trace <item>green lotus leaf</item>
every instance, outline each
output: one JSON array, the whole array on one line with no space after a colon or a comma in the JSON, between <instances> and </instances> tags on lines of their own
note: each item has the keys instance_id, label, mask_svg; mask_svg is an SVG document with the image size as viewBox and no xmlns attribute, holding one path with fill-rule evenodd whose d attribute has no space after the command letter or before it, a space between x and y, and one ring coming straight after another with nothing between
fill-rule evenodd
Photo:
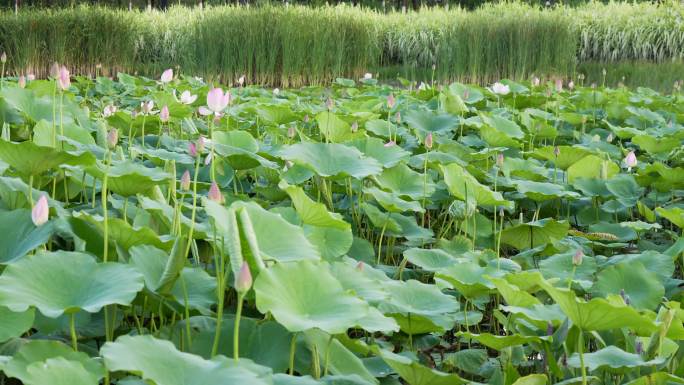
<instances>
[{"instance_id":1,"label":"green lotus leaf","mask_svg":"<svg viewBox=\"0 0 684 385\"><path fill-rule=\"evenodd\" d=\"M456 198L465 201L473 201L482 206L502 206L512 208L513 206L512 202L505 200L499 192L495 192L491 190L486 186L482 184L465 169L457 164L453 163L445 166L443 165L440 166L444 175L444 180L451 194Z\"/></svg>"},{"instance_id":2,"label":"green lotus leaf","mask_svg":"<svg viewBox=\"0 0 684 385\"><path fill-rule=\"evenodd\" d=\"M558 279L559 285L567 286L570 280L577 283L586 290L591 287L594 279L593 277L597 270L596 261L593 257L587 256L583 256L581 264L575 267L573 263L573 258L576 251L571 251L566 253L556 254L545 259L539 262L539 269L545 279L550 279L554 278Z\"/></svg>"},{"instance_id":3,"label":"green lotus leaf","mask_svg":"<svg viewBox=\"0 0 684 385\"><path fill-rule=\"evenodd\" d=\"M26 376L21 379L23 384L30 385L41 385L45 384L60 385L95 385L99 384L100 377L97 376L85 369L83 365L77 361L70 361L62 357L57 357L48 359L43 362L36 362L27 366L26 371Z\"/></svg>"},{"instance_id":4,"label":"green lotus leaf","mask_svg":"<svg viewBox=\"0 0 684 385\"><path fill-rule=\"evenodd\" d=\"M457 335L472 340L476 341L482 345L497 350L502 350L505 348L532 343L541 343L544 337L532 336L524 336L516 334L512 335L503 335L505 336L490 334L492 333L473 334L469 332L458 332Z\"/></svg>"},{"instance_id":5,"label":"green lotus leaf","mask_svg":"<svg viewBox=\"0 0 684 385\"><path fill-rule=\"evenodd\" d=\"M488 279L495 285L499 293L508 305L519 307L530 307L542 304L539 300L531 294L510 283L505 279L502 278L486 277Z\"/></svg>"},{"instance_id":6,"label":"green lotus leaf","mask_svg":"<svg viewBox=\"0 0 684 385\"><path fill-rule=\"evenodd\" d=\"M590 372L599 369L607 369L614 372L624 373L626 369L655 366L665 362L664 358L658 358L648 361L644 360L642 356L637 354L625 352L617 347L611 345L597 351L584 354L584 364ZM568 365L575 368L580 368L580 361L578 353L574 353L568 360Z\"/></svg>"},{"instance_id":7,"label":"green lotus leaf","mask_svg":"<svg viewBox=\"0 0 684 385\"><path fill-rule=\"evenodd\" d=\"M398 146L385 147L385 143L380 139L372 137L357 139L344 143L357 149L367 157L374 159L386 168L394 167L401 162L408 160L411 153Z\"/></svg>"},{"instance_id":8,"label":"green lotus leaf","mask_svg":"<svg viewBox=\"0 0 684 385\"><path fill-rule=\"evenodd\" d=\"M518 191L533 200L540 202L553 199L561 198L567 198L572 199L580 197L578 193L566 190L562 185L541 182L527 181L515 181L514 183Z\"/></svg>"},{"instance_id":9,"label":"green lotus leaf","mask_svg":"<svg viewBox=\"0 0 684 385\"><path fill-rule=\"evenodd\" d=\"M485 126L491 127L502 134L511 138L520 139L524 138L525 134L521 129L518 124L510 120L500 116L494 115L489 116L484 114L480 114L480 117Z\"/></svg>"},{"instance_id":10,"label":"green lotus leaf","mask_svg":"<svg viewBox=\"0 0 684 385\"><path fill-rule=\"evenodd\" d=\"M199 356L178 351L172 343L168 341L157 339L149 335L141 336L129 336L125 335L120 337L114 342L108 342L101 348L100 353L108 369L112 371L124 371L139 374L143 379L166 385L201 385L214 383L219 384L239 383L259 385L269 385L268 379L259 373L252 370L251 365L242 362L235 363L223 356L218 356L210 360L206 360Z\"/></svg>"},{"instance_id":11,"label":"green lotus leaf","mask_svg":"<svg viewBox=\"0 0 684 385\"><path fill-rule=\"evenodd\" d=\"M333 177L350 176L359 179L380 173L382 169L381 164L373 158L365 156L362 152L353 147L337 143L316 143L306 142L287 146L280 150L279 154L283 159L292 161L296 164L300 164L316 172L319 176L328 177Z\"/></svg>"},{"instance_id":12,"label":"green lotus leaf","mask_svg":"<svg viewBox=\"0 0 684 385\"><path fill-rule=\"evenodd\" d=\"M495 287L493 283L486 277L491 276L501 276L507 272L500 270L498 272L496 266L492 267L483 267L473 262L463 262L450 266L437 271L435 277L445 280L455 287L460 293L469 298L474 298L492 291Z\"/></svg>"},{"instance_id":13,"label":"green lotus leaf","mask_svg":"<svg viewBox=\"0 0 684 385\"><path fill-rule=\"evenodd\" d=\"M540 284L544 289L562 309L563 313L572 321L574 325L585 331L599 331L625 327L633 330L639 335L650 335L656 328L652 320L646 316L642 315L635 309L626 305L620 306L610 302L602 298L595 298L589 301L585 301L577 298L574 292L566 289L561 289L555 288L545 281L541 281Z\"/></svg>"},{"instance_id":14,"label":"green lotus leaf","mask_svg":"<svg viewBox=\"0 0 684 385\"><path fill-rule=\"evenodd\" d=\"M679 377L669 373L663 372L657 372L648 374L626 383L626 385L663 385L684 384L684 378Z\"/></svg>"},{"instance_id":15,"label":"green lotus leaf","mask_svg":"<svg viewBox=\"0 0 684 385\"><path fill-rule=\"evenodd\" d=\"M546 374L531 374L533 375L528 375L520 378L515 381L512 385L546 385L548 380Z\"/></svg>"},{"instance_id":16,"label":"green lotus leaf","mask_svg":"<svg viewBox=\"0 0 684 385\"><path fill-rule=\"evenodd\" d=\"M571 166L592 153L590 151L582 147L572 146L557 146L557 150L556 150L556 146L547 146L534 149L533 156L550 161L556 165L555 166L563 170L567 170ZM556 155L556 151L559 151L557 157Z\"/></svg>"},{"instance_id":17,"label":"green lotus leaf","mask_svg":"<svg viewBox=\"0 0 684 385\"><path fill-rule=\"evenodd\" d=\"M607 268L603 270L598 274L596 284L592 287L593 294L605 297L610 294L617 295L623 294L628 298L631 305L638 309L655 309L662 300L665 290L656 273L646 270L641 263L635 262L629 264L621 263Z\"/></svg>"},{"instance_id":18,"label":"green lotus leaf","mask_svg":"<svg viewBox=\"0 0 684 385\"><path fill-rule=\"evenodd\" d=\"M466 384L469 382L455 374L448 374L427 367L422 365L417 361L405 356L396 354L384 349L380 349L376 347L374 350L376 355L378 355L410 385L455 385Z\"/></svg>"},{"instance_id":19,"label":"green lotus leaf","mask_svg":"<svg viewBox=\"0 0 684 385\"><path fill-rule=\"evenodd\" d=\"M111 304L128 305L143 287L143 276L134 269L126 265L111 262L98 264L93 257L83 253L59 251L41 253L20 260L9 266L0 277L0 304L16 312L26 311L30 307L37 307L45 316L56 318L65 313L72 313L82 310L93 313L99 311L103 306Z\"/></svg>"},{"instance_id":20,"label":"green lotus leaf","mask_svg":"<svg viewBox=\"0 0 684 385\"><path fill-rule=\"evenodd\" d=\"M80 364L80 369L84 369L91 376L97 380L103 377L106 372L100 363L92 359L86 354L82 352L76 352L66 345L58 341L42 340L31 340L23 344L9 361L6 363L2 369L7 376L23 380L32 376L29 371L32 365L38 364L42 364L51 359L57 359L66 360L71 363L76 362ZM40 384L52 383L51 380ZM81 372L81 370L76 370L76 372Z\"/></svg>"},{"instance_id":21,"label":"green lotus leaf","mask_svg":"<svg viewBox=\"0 0 684 385\"><path fill-rule=\"evenodd\" d=\"M4 306L0 306L0 317L3 321L0 325L0 342L4 342L12 338L18 337L31 328L33 324L35 315L34 309L29 309L22 312L14 312Z\"/></svg>"},{"instance_id":22,"label":"green lotus leaf","mask_svg":"<svg viewBox=\"0 0 684 385\"><path fill-rule=\"evenodd\" d=\"M335 259L345 254L351 248L353 241L353 236L351 228L343 230L338 228L331 227L304 225L304 231L307 238L318 250L320 253L322 258L329 260Z\"/></svg>"},{"instance_id":23,"label":"green lotus leaf","mask_svg":"<svg viewBox=\"0 0 684 385\"><path fill-rule=\"evenodd\" d=\"M513 226L505 228L501 233L501 243L509 245L519 250L523 250L528 248L532 248L561 240L567 235L569 228L569 223L566 221L559 221L549 218L545 218L534 222L520 223Z\"/></svg>"},{"instance_id":24,"label":"green lotus leaf","mask_svg":"<svg viewBox=\"0 0 684 385\"><path fill-rule=\"evenodd\" d=\"M358 296L369 303L374 304L389 298L390 294L386 287L389 278L380 271L373 271L373 267L363 264L354 266L351 260L346 262L335 262L330 265L331 271L334 277L338 280L345 290L351 291Z\"/></svg>"},{"instance_id":25,"label":"green lotus leaf","mask_svg":"<svg viewBox=\"0 0 684 385\"><path fill-rule=\"evenodd\" d=\"M378 380L374 377L364 365L362 361L348 349L337 339L321 330L311 329L304 333L306 341L312 351L318 353L320 362L324 363L328 361L328 369L330 373L338 375L357 375L370 384L379 384Z\"/></svg>"},{"instance_id":26,"label":"green lotus leaf","mask_svg":"<svg viewBox=\"0 0 684 385\"><path fill-rule=\"evenodd\" d=\"M667 153L680 146L681 146L681 140L675 137L662 137L658 138L650 135L640 134L642 135L637 135L631 138L631 141L649 154L654 154Z\"/></svg>"},{"instance_id":27,"label":"green lotus leaf","mask_svg":"<svg viewBox=\"0 0 684 385\"><path fill-rule=\"evenodd\" d=\"M468 107L467 106L460 96L460 93L454 92L451 88L447 88L442 92L439 95L441 110L451 114L461 114L468 111Z\"/></svg>"},{"instance_id":28,"label":"green lotus leaf","mask_svg":"<svg viewBox=\"0 0 684 385\"><path fill-rule=\"evenodd\" d=\"M329 111L325 111L318 114L316 118L320 132L328 141L336 143L347 141L360 134L352 132L350 125L335 114Z\"/></svg>"},{"instance_id":29,"label":"green lotus leaf","mask_svg":"<svg viewBox=\"0 0 684 385\"><path fill-rule=\"evenodd\" d=\"M653 250L647 250L640 253L614 255L603 263L603 268L610 266L621 264L625 264L627 266L632 266L632 264L640 264L649 271L657 274L661 282L665 281L674 274L675 268L673 259L667 255Z\"/></svg>"},{"instance_id":30,"label":"green lotus leaf","mask_svg":"<svg viewBox=\"0 0 684 385\"><path fill-rule=\"evenodd\" d=\"M401 198L396 194L395 194L381 190L375 187L364 188L363 192L370 195L387 211L396 213L400 213L410 211L421 213L425 211L424 210L419 202L405 200Z\"/></svg>"},{"instance_id":31,"label":"green lotus leaf","mask_svg":"<svg viewBox=\"0 0 684 385\"><path fill-rule=\"evenodd\" d=\"M55 231L55 224L51 221L37 228L32 221L30 210L21 209L10 211L0 211L0 232L8 241L4 242L0 242L0 264L5 264L10 263L21 258L39 246L46 243Z\"/></svg>"},{"instance_id":32,"label":"green lotus leaf","mask_svg":"<svg viewBox=\"0 0 684 385\"><path fill-rule=\"evenodd\" d=\"M443 250L439 249L431 249L409 248L403 254L406 259L413 264L418 266L427 271L437 271L441 269L446 268L459 263L459 261L451 255Z\"/></svg>"},{"instance_id":33,"label":"green lotus leaf","mask_svg":"<svg viewBox=\"0 0 684 385\"><path fill-rule=\"evenodd\" d=\"M450 111L446 114L436 114L429 111L412 110L402 116L403 119L409 126L425 133L446 133L453 132L454 128L458 125L459 121L457 117L450 114L455 112Z\"/></svg>"},{"instance_id":34,"label":"green lotus leaf","mask_svg":"<svg viewBox=\"0 0 684 385\"><path fill-rule=\"evenodd\" d=\"M602 159L595 155L589 155L575 162L567 168L567 177L569 182L573 183L576 178L585 178L592 179L590 178L610 179L621 170L618 165L611 161Z\"/></svg>"},{"instance_id":35,"label":"green lotus leaf","mask_svg":"<svg viewBox=\"0 0 684 385\"><path fill-rule=\"evenodd\" d=\"M419 200L423 198L431 196L435 190L435 185L430 178L425 179L424 175L414 171L404 164L399 165L386 169L379 175L375 178L378 184L382 189L391 191L396 194L402 197L407 197L414 200Z\"/></svg>"},{"instance_id":36,"label":"green lotus leaf","mask_svg":"<svg viewBox=\"0 0 684 385\"><path fill-rule=\"evenodd\" d=\"M684 208L679 207L675 206L665 208L661 207L656 208L656 213L674 224L681 229L684 229Z\"/></svg>"},{"instance_id":37,"label":"green lotus leaf","mask_svg":"<svg viewBox=\"0 0 684 385\"><path fill-rule=\"evenodd\" d=\"M289 105L268 105L260 104L255 110L260 118L269 123L273 125L277 125L286 124L294 121L298 119L297 115L294 114L291 109Z\"/></svg>"},{"instance_id":38,"label":"green lotus leaf","mask_svg":"<svg viewBox=\"0 0 684 385\"><path fill-rule=\"evenodd\" d=\"M350 224L345 221L340 214L329 212L324 204L316 202L309 198L301 187L289 185L285 181L281 181L279 187L289 195L296 210L303 223L315 226L331 227L343 230L350 229Z\"/></svg>"},{"instance_id":39,"label":"green lotus leaf","mask_svg":"<svg viewBox=\"0 0 684 385\"><path fill-rule=\"evenodd\" d=\"M173 243L167 238L163 239L148 227L134 227L122 219L109 217L107 221L108 232L110 245L116 245L126 250L138 245L150 245L162 249L170 249ZM104 217L97 214L92 214L82 211L80 212L73 212L73 217L77 220L84 222L88 227L90 232L92 228L102 237L104 233ZM103 245L99 242L98 246Z\"/></svg>"},{"instance_id":40,"label":"green lotus leaf","mask_svg":"<svg viewBox=\"0 0 684 385\"><path fill-rule=\"evenodd\" d=\"M39 175L46 171L58 168L63 165L82 166L87 166L95 163L95 158L92 153L87 152L69 151L60 151L50 147L39 146L29 141L17 143L0 140L0 160L4 161L20 173L27 175Z\"/></svg>"},{"instance_id":41,"label":"green lotus leaf","mask_svg":"<svg viewBox=\"0 0 684 385\"><path fill-rule=\"evenodd\" d=\"M344 333L347 329L356 325L358 321L369 312L369 305L357 297L345 291L342 286L330 272L327 263L316 263L308 261L300 261L288 263L279 263L261 271L254 284L257 308L263 313L270 312L278 322L292 332L305 331L314 328L318 328L332 334Z\"/></svg>"},{"instance_id":42,"label":"green lotus leaf","mask_svg":"<svg viewBox=\"0 0 684 385\"><path fill-rule=\"evenodd\" d=\"M402 132L403 128L398 128L393 122L389 122L385 119L371 119L366 122L364 126L366 130L378 136L385 138L391 138L396 134L398 130Z\"/></svg>"},{"instance_id":43,"label":"green lotus leaf","mask_svg":"<svg viewBox=\"0 0 684 385\"><path fill-rule=\"evenodd\" d=\"M107 175L109 190L123 196L134 196L137 194L147 194L151 192L154 187L164 183L168 183L171 178L169 174L158 168L152 168L146 167L141 164L130 161L114 162L109 168L106 165L98 163L97 166L86 167L86 171L101 180Z\"/></svg>"},{"instance_id":44,"label":"green lotus leaf","mask_svg":"<svg viewBox=\"0 0 684 385\"><path fill-rule=\"evenodd\" d=\"M446 313L456 313L459 309L459 302L453 297L442 293L437 286L423 283L415 280L409 280L404 282L400 281L393 281L385 283L392 296L378 306L383 313L389 313L414 314L426 316L439 315Z\"/></svg>"},{"instance_id":45,"label":"green lotus leaf","mask_svg":"<svg viewBox=\"0 0 684 385\"><path fill-rule=\"evenodd\" d=\"M623 205L627 207L634 207L645 190L639 186L631 175L619 175L606 181L605 184L608 191Z\"/></svg>"}]
</instances>

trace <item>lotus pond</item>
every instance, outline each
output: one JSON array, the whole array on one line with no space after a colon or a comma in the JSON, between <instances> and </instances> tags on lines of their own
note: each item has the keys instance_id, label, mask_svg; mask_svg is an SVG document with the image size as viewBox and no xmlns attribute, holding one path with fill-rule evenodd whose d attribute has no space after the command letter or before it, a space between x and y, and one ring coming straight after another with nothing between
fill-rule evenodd
<instances>
[{"instance_id":1,"label":"lotus pond","mask_svg":"<svg viewBox=\"0 0 684 385\"><path fill-rule=\"evenodd\" d=\"M117 78L71 78L64 68L50 80L3 79L0 94L2 133L0 147L0 384L42 385L373 384L684 384L684 311L681 307L684 240L684 96L660 94L648 89L614 89L538 81L523 83L505 81L486 88L461 84L388 87L371 79L339 79L329 86L276 91L237 83L220 87L192 77L175 77L169 70L158 80L120 74Z\"/></svg>"}]
</instances>

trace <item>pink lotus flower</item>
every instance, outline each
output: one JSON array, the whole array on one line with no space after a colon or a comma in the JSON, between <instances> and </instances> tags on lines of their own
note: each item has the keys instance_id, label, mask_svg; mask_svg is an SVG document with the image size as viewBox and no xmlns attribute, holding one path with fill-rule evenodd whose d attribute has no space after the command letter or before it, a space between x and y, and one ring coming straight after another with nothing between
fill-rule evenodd
<instances>
[{"instance_id":1,"label":"pink lotus flower","mask_svg":"<svg viewBox=\"0 0 684 385\"><path fill-rule=\"evenodd\" d=\"M231 100L231 96L229 91L226 91L224 95L222 88L214 88L208 92L207 97L207 108L215 113L219 113L223 111L227 107Z\"/></svg>"},{"instance_id":2,"label":"pink lotus flower","mask_svg":"<svg viewBox=\"0 0 684 385\"><path fill-rule=\"evenodd\" d=\"M117 112L117 107L113 105L108 105L104 107L103 112L103 117L107 118L108 117L112 116L113 114Z\"/></svg>"},{"instance_id":3,"label":"pink lotus flower","mask_svg":"<svg viewBox=\"0 0 684 385\"><path fill-rule=\"evenodd\" d=\"M181 93L179 101L183 104L189 105L195 102L198 96L196 95L191 94L190 90L186 90Z\"/></svg>"},{"instance_id":4,"label":"pink lotus flower","mask_svg":"<svg viewBox=\"0 0 684 385\"><path fill-rule=\"evenodd\" d=\"M25 88L26 86L26 80L25 76L21 75L18 80L18 86L21 88Z\"/></svg>"},{"instance_id":5,"label":"pink lotus flower","mask_svg":"<svg viewBox=\"0 0 684 385\"><path fill-rule=\"evenodd\" d=\"M26 76L26 77L28 81L32 81L36 78L34 74L30 73Z\"/></svg>"},{"instance_id":6,"label":"pink lotus flower","mask_svg":"<svg viewBox=\"0 0 684 385\"><path fill-rule=\"evenodd\" d=\"M46 195L42 195L36 203L32 209L31 216L33 222L35 226L40 226L44 224L48 221L49 217L49 208L47 199Z\"/></svg>"},{"instance_id":7,"label":"pink lotus flower","mask_svg":"<svg viewBox=\"0 0 684 385\"><path fill-rule=\"evenodd\" d=\"M153 108L154 108L154 101L150 100L146 102L142 101L140 106L141 108L141 112L144 114L149 114L151 113Z\"/></svg>"},{"instance_id":8,"label":"pink lotus flower","mask_svg":"<svg viewBox=\"0 0 684 385\"><path fill-rule=\"evenodd\" d=\"M239 77L238 82L239 86L243 86L245 82L245 75L243 75Z\"/></svg>"},{"instance_id":9,"label":"pink lotus flower","mask_svg":"<svg viewBox=\"0 0 684 385\"><path fill-rule=\"evenodd\" d=\"M58 79L58 83L60 87L63 91L68 89L70 86L70 76L69 72L66 67L62 66L59 71Z\"/></svg>"},{"instance_id":10,"label":"pink lotus flower","mask_svg":"<svg viewBox=\"0 0 684 385\"><path fill-rule=\"evenodd\" d=\"M510 94L510 87L502 83L498 82L497 82L492 85L491 90L494 94L503 96L508 94L509 92Z\"/></svg>"},{"instance_id":11,"label":"pink lotus flower","mask_svg":"<svg viewBox=\"0 0 684 385\"><path fill-rule=\"evenodd\" d=\"M218 186L214 180L211 185L208 194L208 198L213 201L219 203L223 203L224 199L223 195L222 195Z\"/></svg>"},{"instance_id":12,"label":"pink lotus flower","mask_svg":"<svg viewBox=\"0 0 684 385\"><path fill-rule=\"evenodd\" d=\"M173 79L173 69L166 69L162 74L160 79L162 83L168 83L172 81Z\"/></svg>"},{"instance_id":13,"label":"pink lotus flower","mask_svg":"<svg viewBox=\"0 0 684 385\"><path fill-rule=\"evenodd\" d=\"M625 165L630 169L636 166L637 164L637 158L634 152L635 151L630 151L627 155L624 160Z\"/></svg>"},{"instance_id":14,"label":"pink lotus flower","mask_svg":"<svg viewBox=\"0 0 684 385\"><path fill-rule=\"evenodd\" d=\"M427 149L431 149L433 146L433 135L431 132L427 134L424 141L424 144Z\"/></svg>"},{"instance_id":15,"label":"pink lotus flower","mask_svg":"<svg viewBox=\"0 0 684 385\"><path fill-rule=\"evenodd\" d=\"M190 174L188 170L186 170L183 174L181 178L180 187L183 190L188 191L190 188L191 179Z\"/></svg>"},{"instance_id":16,"label":"pink lotus flower","mask_svg":"<svg viewBox=\"0 0 684 385\"><path fill-rule=\"evenodd\" d=\"M238 293L243 293L247 292L251 288L253 280L248 264L244 261L236 277L235 282L235 288Z\"/></svg>"},{"instance_id":17,"label":"pink lotus flower","mask_svg":"<svg viewBox=\"0 0 684 385\"><path fill-rule=\"evenodd\" d=\"M170 114L168 106L164 105L166 106L163 106L161 110L160 109L159 117L162 123L163 122L168 122L170 118Z\"/></svg>"}]
</instances>

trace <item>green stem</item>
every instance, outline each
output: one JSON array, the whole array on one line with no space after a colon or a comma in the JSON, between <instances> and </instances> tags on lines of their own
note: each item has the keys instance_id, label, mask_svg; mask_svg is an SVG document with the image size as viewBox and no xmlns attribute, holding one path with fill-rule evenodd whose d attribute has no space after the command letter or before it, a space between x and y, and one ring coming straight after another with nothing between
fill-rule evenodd
<instances>
[{"instance_id":1,"label":"green stem","mask_svg":"<svg viewBox=\"0 0 684 385\"><path fill-rule=\"evenodd\" d=\"M189 254L193 239L194 228L195 224L196 211L197 201L197 185L198 177L200 162L200 154L197 154L196 159L194 175L193 188L193 202L191 214L191 222L189 231L188 242L186 249L185 255L187 256Z\"/></svg>"},{"instance_id":2,"label":"green stem","mask_svg":"<svg viewBox=\"0 0 684 385\"><path fill-rule=\"evenodd\" d=\"M582 385L587 385L587 377L586 368L584 362L584 351L583 353L584 348L583 333L580 329L578 344L578 349L580 361L581 371L582 381Z\"/></svg>"},{"instance_id":3,"label":"green stem","mask_svg":"<svg viewBox=\"0 0 684 385\"><path fill-rule=\"evenodd\" d=\"M296 343L298 334L296 331L292 336L290 349L289 364L289 375L293 375L294 373L294 363L296 347Z\"/></svg>"},{"instance_id":4,"label":"green stem","mask_svg":"<svg viewBox=\"0 0 684 385\"><path fill-rule=\"evenodd\" d=\"M76 331L75 326L75 313L71 313L70 316L70 331L71 337L72 347L74 351L78 351L78 347Z\"/></svg>"},{"instance_id":5,"label":"green stem","mask_svg":"<svg viewBox=\"0 0 684 385\"><path fill-rule=\"evenodd\" d=\"M244 297L244 293L238 293L238 300L236 313L235 320L234 332L233 341L233 350L234 360L238 362L239 356L239 332L240 322L243 304ZM216 339L215 342L216 344Z\"/></svg>"}]
</instances>

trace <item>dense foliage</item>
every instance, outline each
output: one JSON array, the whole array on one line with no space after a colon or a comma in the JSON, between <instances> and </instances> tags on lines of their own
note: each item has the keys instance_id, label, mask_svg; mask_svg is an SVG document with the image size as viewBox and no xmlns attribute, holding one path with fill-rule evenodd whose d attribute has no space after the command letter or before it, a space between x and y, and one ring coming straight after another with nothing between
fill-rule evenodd
<instances>
[{"instance_id":1,"label":"dense foliage","mask_svg":"<svg viewBox=\"0 0 684 385\"><path fill-rule=\"evenodd\" d=\"M576 8L565 7L539 8L521 4L506 3L485 6L474 11L438 8L403 14L399 12L381 13L367 9L344 6L313 8L294 6L171 8L168 12L115 10L95 7L78 7L71 9L26 9L16 15L11 12L0 13L0 48L8 53L7 71L17 74L29 72L44 78L53 60L68 64L74 73L95 75L97 64L102 64L104 73L115 75L117 71L150 75L177 64L183 72L211 78L235 79L245 73L251 83L286 87L327 84L339 76L359 78L365 72L378 72L391 79L398 75L415 80L433 79L487 84L500 78L527 79L532 75L553 74L570 79L581 72L593 81L602 82L602 68L607 68L614 85L622 78L612 71L612 63L626 63L626 83L645 85L643 80L669 91L675 79L679 81L684 65L680 62L684 54L684 7L679 3L655 4L591 4ZM670 71L652 70L640 63L666 63ZM650 76L641 78L640 72L648 72Z\"/></svg>"},{"instance_id":2,"label":"dense foliage","mask_svg":"<svg viewBox=\"0 0 684 385\"><path fill-rule=\"evenodd\" d=\"M374 79L338 79L331 87L288 90L237 87L225 92L193 77L177 79L167 70L159 81L119 74L118 80L77 78L72 84L66 69L55 68L56 80L1 82L0 217L0 382L34 385L92 385L101 381L123 385L286 384L468 384L684 384L684 312L681 308L684 258L684 139L682 94L662 95L648 89L595 88L540 82L525 85L507 80L486 88L455 83L440 90L425 84L402 89L379 86Z\"/></svg>"}]
</instances>

